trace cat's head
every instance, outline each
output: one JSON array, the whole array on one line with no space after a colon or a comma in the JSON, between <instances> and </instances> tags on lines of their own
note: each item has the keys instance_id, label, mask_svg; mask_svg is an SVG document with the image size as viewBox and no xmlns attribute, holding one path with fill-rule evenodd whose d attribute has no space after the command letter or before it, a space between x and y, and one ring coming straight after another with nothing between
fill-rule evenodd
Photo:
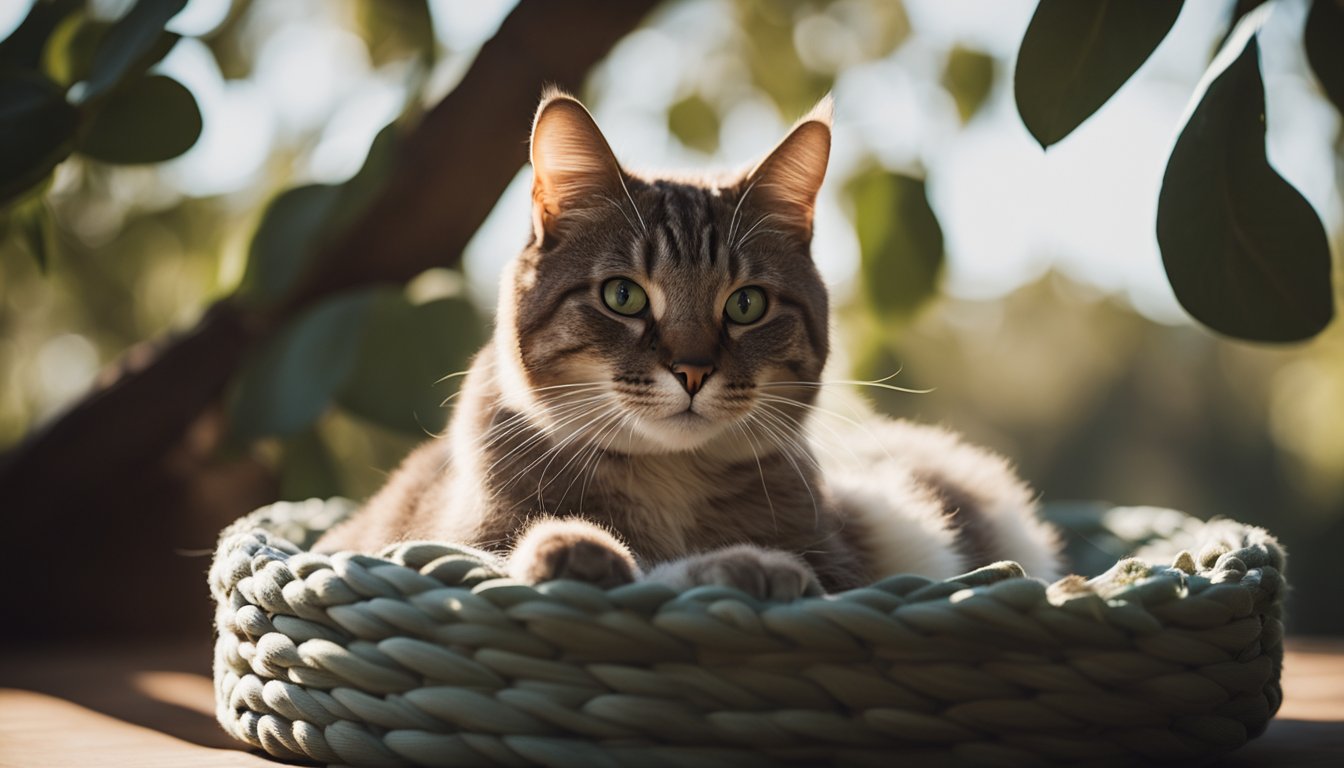
<instances>
[{"instance_id":1,"label":"cat's head","mask_svg":"<svg viewBox=\"0 0 1344 768\"><path fill-rule=\"evenodd\" d=\"M827 292L810 256L814 206L829 158L831 105L828 98L802 120L774 150L748 171L716 180L634 175L621 167L588 111L572 96L549 94L536 112L531 143L533 231L530 243L510 267L502 281L496 338L501 384L509 402L564 438L595 440L630 454L735 448L747 455L751 448L791 436L812 398L829 350Z\"/></svg>"}]
</instances>

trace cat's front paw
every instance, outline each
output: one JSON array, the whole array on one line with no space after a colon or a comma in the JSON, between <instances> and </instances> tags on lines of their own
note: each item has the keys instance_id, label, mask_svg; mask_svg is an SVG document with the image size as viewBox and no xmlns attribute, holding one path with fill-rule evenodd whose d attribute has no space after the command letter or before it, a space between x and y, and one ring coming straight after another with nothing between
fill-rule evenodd
<instances>
[{"instance_id":1,"label":"cat's front paw","mask_svg":"<svg viewBox=\"0 0 1344 768\"><path fill-rule=\"evenodd\" d=\"M576 519L548 519L533 525L519 541L509 559L509 575L515 579L532 584L558 579L568 579L587 582L603 588L610 588L634 582L640 575L639 569L627 548L607 531L587 521Z\"/></svg>"},{"instance_id":2,"label":"cat's front paw","mask_svg":"<svg viewBox=\"0 0 1344 768\"><path fill-rule=\"evenodd\" d=\"M805 595L821 595L823 591L814 572L802 558L786 552L747 545L737 545L661 565L650 572L648 579L680 588L702 585L716 585L732 587L759 599L789 601Z\"/></svg>"}]
</instances>

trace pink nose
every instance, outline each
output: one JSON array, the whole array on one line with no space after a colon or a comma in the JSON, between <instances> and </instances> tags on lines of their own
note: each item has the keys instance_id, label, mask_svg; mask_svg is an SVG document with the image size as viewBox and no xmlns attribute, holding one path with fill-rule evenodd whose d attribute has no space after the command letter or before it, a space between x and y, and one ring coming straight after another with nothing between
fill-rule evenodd
<instances>
[{"instance_id":1,"label":"pink nose","mask_svg":"<svg viewBox=\"0 0 1344 768\"><path fill-rule=\"evenodd\" d=\"M679 380L688 393L693 396L701 389L704 383L715 369L712 365L695 362L677 362L672 364L671 369L673 373Z\"/></svg>"}]
</instances>

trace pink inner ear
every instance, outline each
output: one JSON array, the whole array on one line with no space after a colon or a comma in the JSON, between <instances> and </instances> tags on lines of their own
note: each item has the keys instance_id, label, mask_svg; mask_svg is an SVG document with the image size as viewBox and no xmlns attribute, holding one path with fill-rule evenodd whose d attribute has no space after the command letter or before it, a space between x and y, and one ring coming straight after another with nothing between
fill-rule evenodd
<instances>
[{"instance_id":1,"label":"pink inner ear","mask_svg":"<svg viewBox=\"0 0 1344 768\"><path fill-rule=\"evenodd\" d=\"M541 106L534 124L531 151L534 174L533 196L547 217L557 217L576 207L586 207L585 202L593 195L603 194L620 185L620 167L596 124L580 103L567 97L555 97Z\"/></svg>"},{"instance_id":2,"label":"pink inner ear","mask_svg":"<svg viewBox=\"0 0 1344 768\"><path fill-rule=\"evenodd\" d=\"M797 226L810 233L817 194L824 179L829 157L831 134L829 124L829 105L826 114L815 119L810 116L798 125L751 173L747 183L752 189L752 203L780 215L786 224ZM818 112L826 102L813 111Z\"/></svg>"}]
</instances>

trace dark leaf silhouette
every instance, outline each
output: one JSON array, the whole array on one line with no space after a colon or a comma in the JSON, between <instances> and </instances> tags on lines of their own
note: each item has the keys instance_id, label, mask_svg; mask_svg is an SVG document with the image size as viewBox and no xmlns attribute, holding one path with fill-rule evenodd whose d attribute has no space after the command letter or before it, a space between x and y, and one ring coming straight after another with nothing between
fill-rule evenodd
<instances>
[{"instance_id":1,"label":"dark leaf silhouette","mask_svg":"<svg viewBox=\"0 0 1344 768\"><path fill-rule=\"evenodd\" d=\"M0 74L0 199L2 207L42 181L59 162L69 155L78 122L78 114L65 100L61 89L46 78L34 73Z\"/></svg>"},{"instance_id":2,"label":"dark leaf silhouette","mask_svg":"<svg viewBox=\"0 0 1344 768\"><path fill-rule=\"evenodd\" d=\"M1184 3L1179 0L1041 0L1030 22L1019 51L1014 79L1017 109L1030 133L1044 149L1064 138L1103 105L1136 72L1171 29Z\"/></svg>"},{"instance_id":3,"label":"dark leaf silhouette","mask_svg":"<svg viewBox=\"0 0 1344 768\"><path fill-rule=\"evenodd\" d=\"M22 22L10 35L0 41L0 69L16 69L36 70L41 62L44 49L49 38L65 18L86 4L83 0L51 0L33 4Z\"/></svg>"},{"instance_id":4,"label":"dark leaf silhouette","mask_svg":"<svg viewBox=\"0 0 1344 768\"><path fill-rule=\"evenodd\" d=\"M1168 278L1180 303L1193 317L1218 332L1245 340L1283 342L1303 340L1321 331L1333 318L1328 245L1323 227L1307 200L1269 165L1265 145L1265 103L1257 41L1252 35L1234 60L1210 83L1178 139L1167 166L1158 204L1157 235ZM1229 45L1242 45L1235 32Z\"/></svg>"},{"instance_id":5,"label":"dark leaf silhouette","mask_svg":"<svg viewBox=\"0 0 1344 768\"><path fill-rule=\"evenodd\" d=\"M106 32L94 53L86 88L80 100L94 99L106 94L127 78L144 70L161 59L176 42L178 36L164 32L164 25L185 6L187 0L138 0L133 7Z\"/></svg>"},{"instance_id":6,"label":"dark leaf silhouette","mask_svg":"<svg viewBox=\"0 0 1344 768\"><path fill-rule=\"evenodd\" d=\"M1309 13L1304 32L1304 44L1308 60L1327 95L1340 113L1344 116L1344 6L1336 0L1315 0Z\"/></svg>"},{"instance_id":7,"label":"dark leaf silhouette","mask_svg":"<svg viewBox=\"0 0 1344 768\"><path fill-rule=\"evenodd\" d=\"M64 86L69 86L87 78L91 71L95 54L103 38L111 27L110 23L90 18L81 12L67 18L54 30L45 47L42 57L42 67L46 74Z\"/></svg>"},{"instance_id":8,"label":"dark leaf silhouette","mask_svg":"<svg viewBox=\"0 0 1344 768\"><path fill-rule=\"evenodd\" d=\"M481 321L474 308L463 298L444 298L413 306L399 290L379 293L372 306L354 370L336 397L339 404L350 412L385 426L415 435L437 432L445 425L447 412L443 403L459 382L444 378L465 368L470 355L477 350L485 335Z\"/></svg>"},{"instance_id":9,"label":"dark leaf silhouette","mask_svg":"<svg viewBox=\"0 0 1344 768\"><path fill-rule=\"evenodd\" d=\"M331 403L334 395L344 384L354 366L367 316L374 294L366 289L326 299L297 317L262 347L240 374L231 401L231 420L236 436L244 440L271 435L284 436L296 434L312 425Z\"/></svg>"},{"instance_id":10,"label":"dark leaf silhouette","mask_svg":"<svg viewBox=\"0 0 1344 768\"><path fill-rule=\"evenodd\" d=\"M309 263L330 220L332 211L341 193L341 186L314 184L289 189L274 198L266 210L252 240L245 274L239 292L246 300L269 304L279 301L294 284L302 271Z\"/></svg>"},{"instance_id":11,"label":"dark leaf silhouette","mask_svg":"<svg viewBox=\"0 0 1344 768\"><path fill-rule=\"evenodd\" d=\"M105 162L123 164L137 164L161 162L178 156L187 151L197 140L202 130L202 116L191 92L175 80L162 75L152 75L140 79L119 90L96 112L79 148L80 153Z\"/></svg>"}]
</instances>

